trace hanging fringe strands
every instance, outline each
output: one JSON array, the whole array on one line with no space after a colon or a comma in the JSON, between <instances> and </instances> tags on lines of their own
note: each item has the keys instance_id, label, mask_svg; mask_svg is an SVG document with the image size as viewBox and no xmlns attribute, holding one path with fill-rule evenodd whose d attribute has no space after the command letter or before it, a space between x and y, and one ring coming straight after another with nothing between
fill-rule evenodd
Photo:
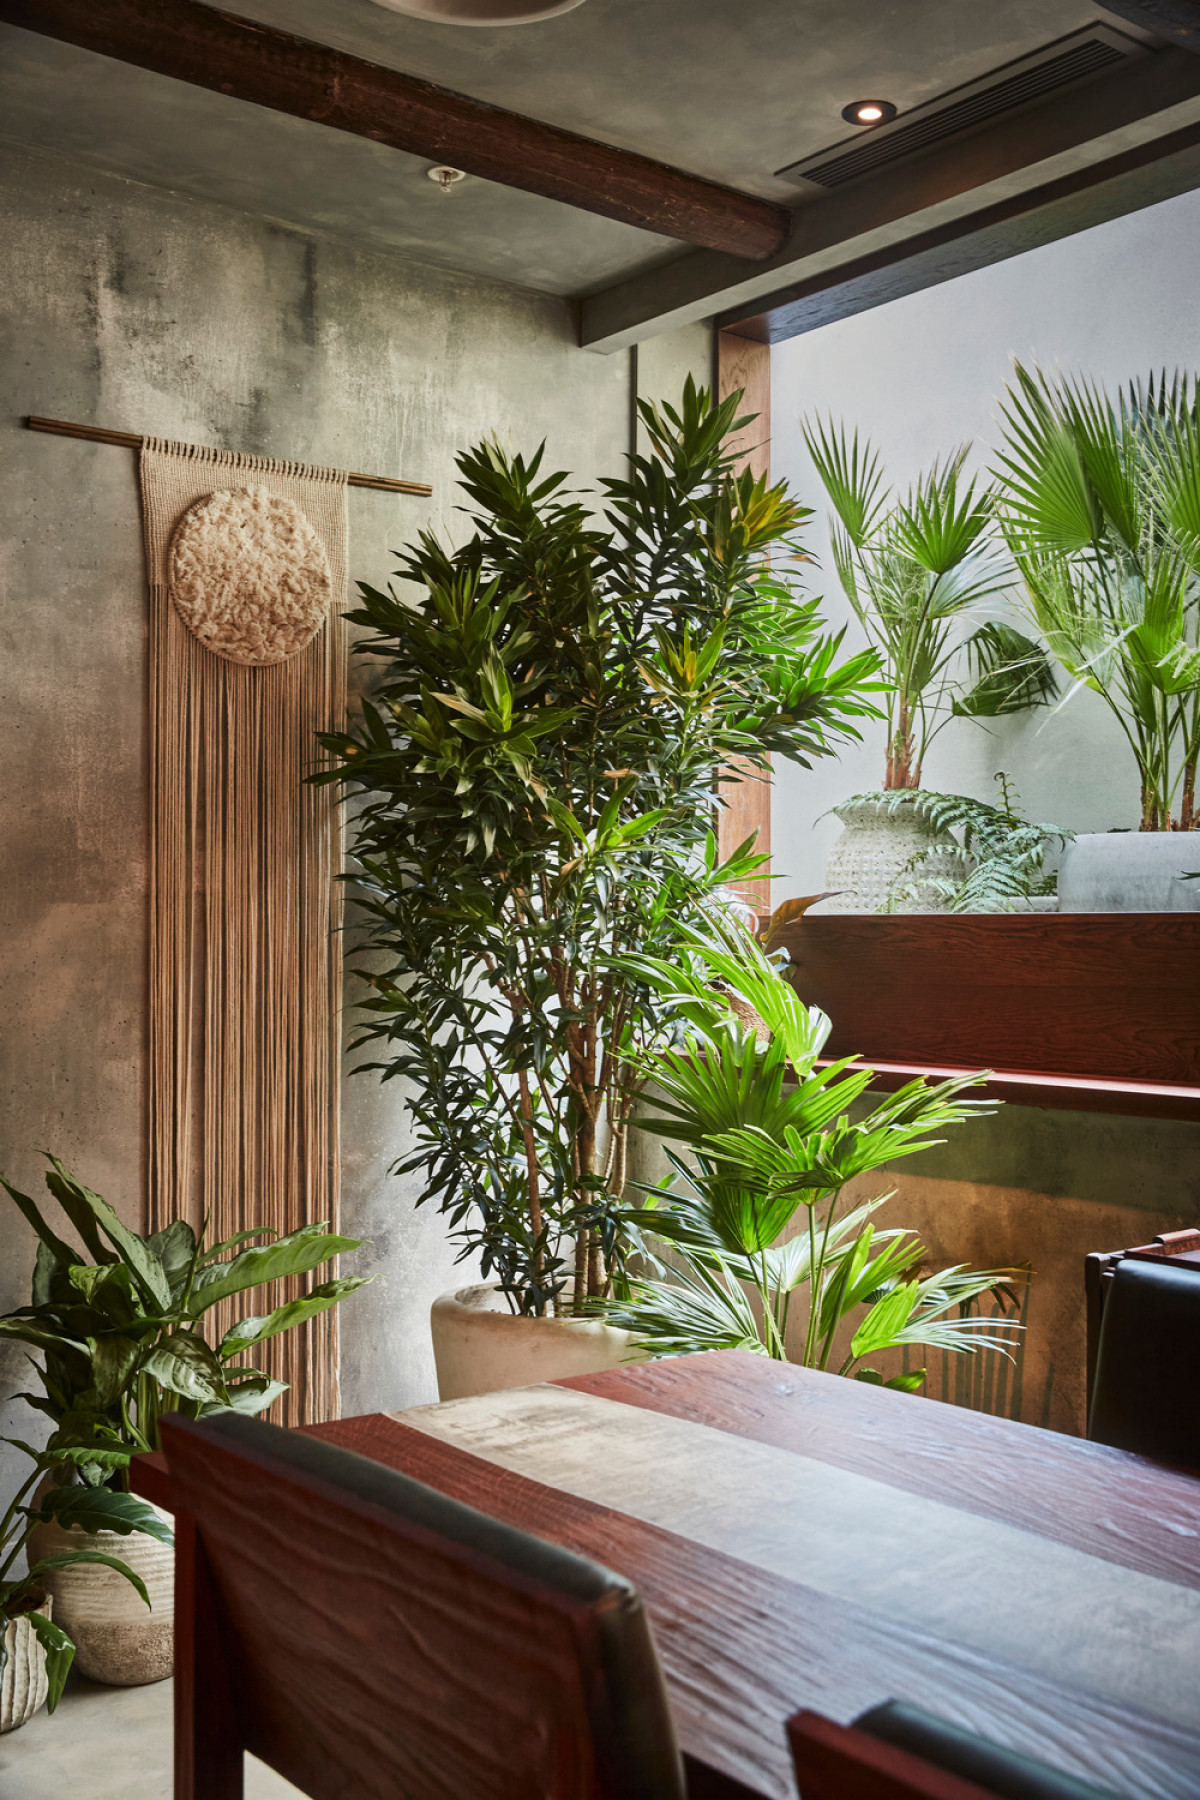
<instances>
[{"instance_id":1,"label":"hanging fringe strands","mask_svg":"<svg viewBox=\"0 0 1200 1800\"><path fill-rule=\"evenodd\" d=\"M141 435L30 415L24 421L26 428L35 431L140 450L149 440ZM386 477L357 473L346 473L340 477L347 485L428 498L434 492L430 485ZM225 453L213 450L200 453L217 456ZM278 465L285 468L302 465Z\"/></svg>"},{"instance_id":2,"label":"hanging fringe strands","mask_svg":"<svg viewBox=\"0 0 1200 1800\"><path fill-rule=\"evenodd\" d=\"M303 783L317 753L316 732L343 728L346 686L346 477L343 473L148 439L138 440L151 610L152 833L151 854L149 1160L151 1229L180 1216L219 1239L265 1227L281 1234L320 1220L337 1224L341 974L339 813L329 791ZM257 1365L292 1385L272 1414L295 1425L338 1416L336 1308L255 1348ZM294 1281L262 1295L263 1314L304 1289ZM227 1306L216 1322L219 1336L235 1320Z\"/></svg>"}]
</instances>

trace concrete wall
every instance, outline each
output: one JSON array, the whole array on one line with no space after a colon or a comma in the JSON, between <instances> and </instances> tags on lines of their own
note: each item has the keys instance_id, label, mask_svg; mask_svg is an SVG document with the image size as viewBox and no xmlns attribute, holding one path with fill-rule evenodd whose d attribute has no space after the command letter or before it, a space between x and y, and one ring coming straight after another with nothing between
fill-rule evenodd
<instances>
[{"instance_id":1,"label":"concrete wall","mask_svg":"<svg viewBox=\"0 0 1200 1800\"><path fill-rule=\"evenodd\" d=\"M971 439L977 464L985 467L996 441L996 402L1010 376L1011 358L1092 373L1111 386L1155 369L1200 368L1195 302L1200 273L1200 194L1193 193L779 345L773 352L773 467L823 519L826 507L798 430L802 414L832 414L871 435L894 482L902 487L935 456ZM905 1163L888 1178L899 1189L886 1220L924 1230L935 1260L1001 1264L1032 1261L1038 1275L1031 1293L1022 1417L1064 1429L1082 1429L1082 1255L1088 1250L1117 1248L1200 1219L1200 1126L1007 1107L995 1120L963 1126L946 1149ZM1085 692L1060 712L989 722L987 732L966 721L953 721L932 748L925 787L992 798L997 769L1013 775L1030 816L1087 832L1137 824L1135 768L1100 699ZM877 725L858 748L809 772L779 769L774 790L775 901L821 889L826 854L840 827L826 812L838 799L882 785L885 732ZM849 622L849 642L861 640L828 558L826 532L816 520L809 541L825 568L816 578L832 620Z\"/></svg>"},{"instance_id":2,"label":"concrete wall","mask_svg":"<svg viewBox=\"0 0 1200 1800\"><path fill-rule=\"evenodd\" d=\"M40 1185L39 1150L50 1147L137 1223L143 1196L147 811L146 612L135 460L129 451L30 434L18 422L28 412L430 481L433 503L350 489L351 575L385 581L395 549L430 521L456 531L453 456L492 429L528 449L548 437L550 461L586 479L618 469L631 440L631 358L579 352L567 303L522 290L432 270L56 161L8 152L0 169L0 382L4 477L0 490L3 593L0 706L5 738L0 804L3 927L0 931L0 1168L27 1190ZM364 1075L345 1084L343 1228L369 1240L359 1261L384 1277L344 1309L343 1395L349 1412L434 1398L427 1323L429 1300L454 1278L443 1222L386 1172L406 1141L402 1093ZM0 1311L27 1298L33 1237L6 1201L0 1211ZM29 1383L22 1356L7 1350L0 1361L4 1397ZM664 377L697 353L695 334L658 352ZM33 1418L21 1403L5 1408L3 1429L31 1435Z\"/></svg>"}]
</instances>

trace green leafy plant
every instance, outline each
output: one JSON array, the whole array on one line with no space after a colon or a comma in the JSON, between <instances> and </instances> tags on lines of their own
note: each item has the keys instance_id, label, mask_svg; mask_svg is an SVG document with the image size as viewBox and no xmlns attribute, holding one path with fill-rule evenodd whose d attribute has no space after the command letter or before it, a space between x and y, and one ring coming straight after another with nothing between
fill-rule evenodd
<instances>
[{"instance_id":1,"label":"green leafy plant","mask_svg":"<svg viewBox=\"0 0 1200 1800\"><path fill-rule=\"evenodd\" d=\"M1074 836L1063 827L1028 821L1021 813L1019 799L1007 775L1000 771L995 778L1001 789L1001 805L995 806L964 796L913 790L858 797L878 801L891 813L906 807L938 831L962 834L953 846L933 843L911 858L892 890L891 905L934 894L954 913L1010 912L1033 897L1054 894L1057 877L1046 870L1046 853L1052 843L1063 845ZM964 878L961 865L960 845L971 866Z\"/></svg>"},{"instance_id":2,"label":"green leafy plant","mask_svg":"<svg viewBox=\"0 0 1200 1800\"><path fill-rule=\"evenodd\" d=\"M1129 744L1141 779L1141 830L1189 829L1197 825L1196 778L1200 746L1200 396L1194 376L1128 383L1114 400L1092 380L1050 377L1019 365L1003 411L1004 439L997 465L999 518L1023 585L1028 615L1073 681L1067 699L1085 686L1101 696Z\"/></svg>"},{"instance_id":3,"label":"green leafy plant","mask_svg":"<svg viewBox=\"0 0 1200 1800\"><path fill-rule=\"evenodd\" d=\"M3 1629L9 1620L26 1617L45 1653L48 1688L47 1709L54 1712L76 1651L67 1631L36 1609L43 1603L45 1578L60 1568L81 1564L102 1564L119 1572L136 1590L148 1608L151 1604L143 1581L126 1563L105 1553L80 1546L39 1557L32 1541L39 1526L51 1523L89 1533L104 1531L125 1535L141 1531L170 1544L174 1538L170 1527L151 1506L127 1493L86 1486L52 1484L38 1497L33 1490L48 1476L61 1476L75 1462L71 1450L37 1450L13 1438L3 1440L32 1458L33 1467L0 1520L0 1677L7 1659ZM14 1566L24 1557L27 1565L23 1573L13 1574Z\"/></svg>"},{"instance_id":4,"label":"green leafy plant","mask_svg":"<svg viewBox=\"0 0 1200 1800\"><path fill-rule=\"evenodd\" d=\"M889 685L886 790L919 788L926 751L952 717L991 718L1046 704L1058 688L1044 649L1009 624L986 620L963 643L958 623L1010 583L1010 571L997 543L991 490L963 477L964 448L920 477L902 500L887 489L878 453L830 422L810 421L803 428L808 451L834 510L831 526L833 560L841 585L865 633L881 654ZM968 680L958 675L965 658Z\"/></svg>"},{"instance_id":5,"label":"green leafy plant","mask_svg":"<svg viewBox=\"0 0 1200 1800\"><path fill-rule=\"evenodd\" d=\"M772 554L797 555L796 531L808 515L779 487L734 471L726 440L749 421L689 381L679 408L639 406L651 450L586 498L568 493L566 476L486 441L458 459L473 533L454 551L426 533L408 551L398 574L416 590L411 600L364 585L356 620L380 680L355 732L322 738L335 763L321 776L362 797L352 839L369 996L356 1046L377 1053L364 1067L405 1082L413 1139L395 1172L421 1176L421 1199L442 1209L465 1257L477 1255L516 1311L540 1315L608 1293L623 1258L620 1210L639 1056L663 1030L651 995L618 959L623 951L669 952L679 925L762 864L749 841L721 862L711 828L715 772L737 757L747 779L762 778L771 752L809 766L871 715L876 657L864 652L838 663L840 638L823 633L818 601L800 597Z\"/></svg>"},{"instance_id":6,"label":"green leafy plant","mask_svg":"<svg viewBox=\"0 0 1200 1800\"><path fill-rule=\"evenodd\" d=\"M831 1023L817 1008L807 1006L748 932L731 920L719 928L688 932L686 965L640 957L637 971L681 1021L681 1039L643 1063L654 1114L638 1122L667 1142L673 1178L651 1190L626 1223L658 1272L631 1278L629 1296L608 1308L608 1318L634 1332L641 1346L662 1355L734 1347L786 1358L828 1370L838 1345L837 1372L875 1383L884 1378L868 1359L901 1346L925 1346L964 1352L1003 1351L1018 1327L973 1313L969 1304L984 1292L1007 1289L1017 1272L956 1267L921 1276L924 1247L913 1233L872 1222L888 1193L848 1206L842 1196L851 1180L941 1141L942 1131L992 1107L967 1093L987 1077L974 1074L929 1085L916 1080L863 1111L874 1072L843 1059L817 1066ZM892 1376L885 1385L915 1390L924 1380L924 1369ZM668 1248L675 1266L664 1267L653 1240ZM799 1217L802 1229L781 1242Z\"/></svg>"},{"instance_id":7,"label":"green leafy plant","mask_svg":"<svg viewBox=\"0 0 1200 1800\"><path fill-rule=\"evenodd\" d=\"M0 1176L13 1201L39 1237L30 1303L0 1318L0 1337L22 1343L38 1355L42 1393L21 1396L55 1425L49 1446L85 1485L125 1484L132 1455L159 1447L158 1420L167 1411L199 1418L228 1408L256 1414L287 1388L244 1363L245 1352L337 1304L372 1277L329 1279L259 1315L240 1319L213 1346L204 1338L204 1317L217 1303L285 1278L307 1275L335 1256L360 1248L358 1241L332 1235L325 1224L311 1224L282 1237L268 1230L252 1230L211 1246L182 1220L146 1238L126 1227L110 1204L77 1180L53 1155L45 1182L82 1251L62 1238L30 1198Z\"/></svg>"}]
</instances>

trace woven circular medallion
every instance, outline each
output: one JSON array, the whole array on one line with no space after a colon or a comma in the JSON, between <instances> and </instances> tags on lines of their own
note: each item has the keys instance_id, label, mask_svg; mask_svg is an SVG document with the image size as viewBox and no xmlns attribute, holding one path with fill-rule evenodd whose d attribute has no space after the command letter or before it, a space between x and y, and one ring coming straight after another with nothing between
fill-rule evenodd
<instances>
[{"instance_id":1,"label":"woven circular medallion","mask_svg":"<svg viewBox=\"0 0 1200 1800\"><path fill-rule=\"evenodd\" d=\"M248 665L272 665L294 656L312 640L326 619L333 581L323 542L299 507L264 487L214 492L193 504L176 525L169 552L169 582L172 601L184 625L211 651L227 660Z\"/></svg>"}]
</instances>

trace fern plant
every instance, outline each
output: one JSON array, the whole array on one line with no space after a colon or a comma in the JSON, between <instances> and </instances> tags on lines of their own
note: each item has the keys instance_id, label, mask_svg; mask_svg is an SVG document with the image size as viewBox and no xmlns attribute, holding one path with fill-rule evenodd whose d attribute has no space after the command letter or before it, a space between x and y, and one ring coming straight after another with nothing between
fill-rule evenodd
<instances>
[{"instance_id":1,"label":"fern plant","mask_svg":"<svg viewBox=\"0 0 1200 1800\"><path fill-rule=\"evenodd\" d=\"M633 1332L640 1347L660 1356L734 1347L911 1391L923 1385L924 1368L885 1378L869 1359L899 1347L920 1346L965 1352L1004 1351L1020 1327L965 1310L976 1296L999 1289L1009 1297L1017 1271L951 1268L923 1275L924 1246L914 1232L873 1223L889 1192L847 1206L843 1193L850 1180L942 1141L943 1130L992 1109L992 1102L969 1095L986 1077L972 1074L928 1086L917 1079L860 1114L858 1107L875 1074L844 1059L817 1066L831 1023L817 1008L807 1006L754 939L731 915L685 933L683 955L674 963L643 956L625 960L680 1023L680 1041L643 1062L656 1114L638 1122L670 1144L671 1180L643 1190L646 1201L624 1219L651 1272L630 1278L624 1298L606 1308L609 1319ZM669 1248L673 1266L666 1266L657 1246ZM781 1243L798 1216L802 1229Z\"/></svg>"},{"instance_id":2,"label":"fern plant","mask_svg":"<svg viewBox=\"0 0 1200 1800\"><path fill-rule=\"evenodd\" d=\"M953 913L1013 912L1032 897L1053 895L1057 877L1046 869L1046 853L1051 843L1065 844L1074 834L1060 826L1028 821L1021 812L1019 798L1007 775L1002 771L994 777L1001 789L1001 805L995 806L961 795L949 795L920 790L859 797L882 803L890 814L905 806L939 833L961 833L961 841L925 846L907 862L890 894L889 910L908 900L936 897ZM963 853L971 864L965 877L962 873Z\"/></svg>"}]
</instances>

